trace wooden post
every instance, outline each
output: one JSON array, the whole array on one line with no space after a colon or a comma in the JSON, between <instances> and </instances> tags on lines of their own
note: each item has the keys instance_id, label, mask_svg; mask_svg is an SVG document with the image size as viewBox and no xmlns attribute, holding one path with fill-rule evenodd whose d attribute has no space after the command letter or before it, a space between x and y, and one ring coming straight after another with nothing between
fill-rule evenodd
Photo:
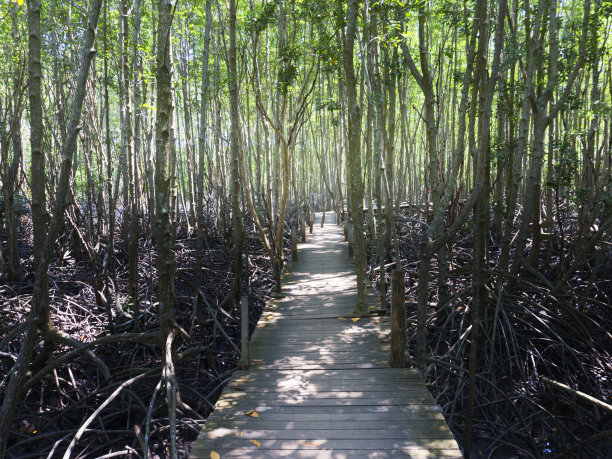
<instances>
[{"instance_id":1,"label":"wooden post","mask_svg":"<svg viewBox=\"0 0 612 459\"><path fill-rule=\"evenodd\" d=\"M393 270L391 273L391 314L392 318L391 335L391 366L394 368L401 368L405 367L406 330L406 313L405 290L405 274L403 270Z\"/></svg>"},{"instance_id":2,"label":"wooden post","mask_svg":"<svg viewBox=\"0 0 612 459\"><path fill-rule=\"evenodd\" d=\"M349 235L348 224L348 220L345 216L344 223L344 228L343 226L345 242L349 242Z\"/></svg>"},{"instance_id":3,"label":"wooden post","mask_svg":"<svg viewBox=\"0 0 612 459\"><path fill-rule=\"evenodd\" d=\"M275 260L275 267L274 271L275 277L275 290L276 292L280 292L282 288L281 281L281 265L279 259Z\"/></svg>"},{"instance_id":4,"label":"wooden post","mask_svg":"<svg viewBox=\"0 0 612 459\"><path fill-rule=\"evenodd\" d=\"M310 220L309 233L312 234L313 232L314 223L315 215L314 207L309 207Z\"/></svg>"},{"instance_id":5,"label":"wooden post","mask_svg":"<svg viewBox=\"0 0 612 459\"><path fill-rule=\"evenodd\" d=\"M249 327L248 304L248 297L244 295L241 299L241 356L239 364L240 369L245 370L249 368Z\"/></svg>"},{"instance_id":6,"label":"wooden post","mask_svg":"<svg viewBox=\"0 0 612 459\"><path fill-rule=\"evenodd\" d=\"M349 221L348 224L347 238L348 242L348 254L349 258L353 258L354 256L354 229L352 221Z\"/></svg>"},{"instance_id":7,"label":"wooden post","mask_svg":"<svg viewBox=\"0 0 612 459\"><path fill-rule=\"evenodd\" d=\"M291 247L292 261L294 262L298 260L298 252L297 248L296 231L295 224L293 224L291 228Z\"/></svg>"}]
</instances>

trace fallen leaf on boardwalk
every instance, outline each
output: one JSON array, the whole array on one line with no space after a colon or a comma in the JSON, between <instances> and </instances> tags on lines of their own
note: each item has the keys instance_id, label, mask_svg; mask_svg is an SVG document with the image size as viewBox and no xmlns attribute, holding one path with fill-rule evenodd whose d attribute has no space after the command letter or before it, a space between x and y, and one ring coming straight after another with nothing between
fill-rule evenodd
<instances>
[{"instance_id":1,"label":"fallen leaf on boardwalk","mask_svg":"<svg viewBox=\"0 0 612 459\"><path fill-rule=\"evenodd\" d=\"M252 362L256 362L258 363L263 362L263 359L251 359Z\"/></svg>"},{"instance_id":2,"label":"fallen leaf on boardwalk","mask_svg":"<svg viewBox=\"0 0 612 459\"><path fill-rule=\"evenodd\" d=\"M245 413L245 415L256 418L259 418L259 414L254 410L250 410Z\"/></svg>"},{"instance_id":3,"label":"fallen leaf on boardwalk","mask_svg":"<svg viewBox=\"0 0 612 459\"><path fill-rule=\"evenodd\" d=\"M352 321L355 322L359 321L359 318L353 318Z\"/></svg>"},{"instance_id":4,"label":"fallen leaf on boardwalk","mask_svg":"<svg viewBox=\"0 0 612 459\"><path fill-rule=\"evenodd\" d=\"M236 437L242 437L243 435L243 433L241 432L235 432L234 435Z\"/></svg>"},{"instance_id":5,"label":"fallen leaf on boardwalk","mask_svg":"<svg viewBox=\"0 0 612 459\"><path fill-rule=\"evenodd\" d=\"M249 439L250 442L259 448L261 445L261 443L259 441L251 439L250 441Z\"/></svg>"},{"instance_id":6,"label":"fallen leaf on boardwalk","mask_svg":"<svg viewBox=\"0 0 612 459\"><path fill-rule=\"evenodd\" d=\"M215 451L211 451L210 456L211 459L220 459L220 455L216 452Z\"/></svg>"},{"instance_id":7,"label":"fallen leaf on boardwalk","mask_svg":"<svg viewBox=\"0 0 612 459\"><path fill-rule=\"evenodd\" d=\"M312 442L302 442L302 445L305 446L310 446L319 448L320 446L319 444Z\"/></svg>"},{"instance_id":8,"label":"fallen leaf on boardwalk","mask_svg":"<svg viewBox=\"0 0 612 459\"><path fill-rule=\"evenodd\" d=\"M344 317L338 317L338 320L348 320Z\"/></svg>"},{"instance_id":9,"label":"fallen leaf on boardwalk","mask_svg":"<svg viewBox=\"0 0 612 459\"><path fill-rule=\"evenodd\" d=\"M268 319L272 319L275 317L273 315L269 315L265 318Z\"/></svg>"}]
</instances>

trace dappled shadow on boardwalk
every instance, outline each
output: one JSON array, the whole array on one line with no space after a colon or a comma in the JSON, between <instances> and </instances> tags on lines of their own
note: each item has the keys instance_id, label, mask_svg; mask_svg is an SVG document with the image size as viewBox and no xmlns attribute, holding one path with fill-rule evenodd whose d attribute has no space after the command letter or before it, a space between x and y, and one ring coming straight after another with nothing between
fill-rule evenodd
<instances>
[{"instance_id":1,"label":"dappled shadow on boardwalk","mask_svg":"<svg viewBox=\"0 0 612 459\"><path fill-rule=\"evenodd\" d=\"M193 458L209 458L214 451L222 457L315 457L319 458L462 457L455 441L417 371L410 369L390 369L389 363L388 321L383 317L354 317L353 312L356 301L356 279L352 261L348 259L341 228L335 225L327 225L310 236L308 242L300 246L299 261L290 265L283 277L283 292L269 301L251 339L251 370L236 372L217 404L191 453ZM375 297L369 297L369 306L376 308Z\"/></svg>"}]
</instances>

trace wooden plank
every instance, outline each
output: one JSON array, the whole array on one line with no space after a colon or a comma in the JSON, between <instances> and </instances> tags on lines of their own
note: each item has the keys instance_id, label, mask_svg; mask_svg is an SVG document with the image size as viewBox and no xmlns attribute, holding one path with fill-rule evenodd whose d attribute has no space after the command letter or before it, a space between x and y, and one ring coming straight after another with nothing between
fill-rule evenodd
<instances>
[{"instance_id":1,"label":"wooden plank","mask_svg":"<svg viewBox=\"0 0 612 459\"><path fill-rule=\"evenodd\" d=\"M276 384L271 384L268 382L256 382L252 381L245 384L232 384L228 386L227 391L234 390L250 392L274 392L299 391L350 391L377 392L389 393L395 391L401 392L406 391L412 392L418 390L423 390L423 388L415 388L413 381L405 381L399 380L395 383L382 382L377 384L369 384L363 383L357 380L347 380L343 381L320 381L319 383L305 382L280 382Z\"/></svg>"},{"instance_id":2,"label":"wooden plank","mask_svg":"<svg viewBox=\"0 0 612 459\"><path fill-rule=\"evenodd\" d=\"M312 422L316 423L331 422L342 425L350 425L354 422L360 422L374 426L381 424L394 425L399 422L404 423L417 420L444 420L440 410L428 410L422 405L412 411L401 411L377 412L373 410L354 410L354 412L340 412L352 407L333 408L327 407L298 407L294 409L290 407L267 407L257 410L261 418L255 418L269 422L279 422L286 425L290 423L305 422ZM233 421L249 422L250 417L245 415L246 410L224 409L220 408L215 416L208 417L210 422L219 419L231 425Z\"/></svg>"},{"instance_id":3,"label":"wooden plank","mask_svg":"<svg viewBox=\"0 0 612 459\"><path fill-rule=\"evenodd\" d=\"M298 418L285 421L252 418L227 420L225 419L212 419L207 422L207 431L217 428L237 429L243 431L247 429L269 430L273 431L288 430L308 431L311 430L335 430L339 431L346 430L367 430L375 432L377 431L398 430L408 427L413 429L424 428L432 426L441 430L445 429L446 425L443 417L440 414L438 419L429 418L414 420L410 423L405 420L375 420L359 421L352 419L348 422L339 423L332 419L322 420L315 420L305 421Z\"/></svg>"},{"instance_id":4,"label":"wooden plank","mask_svg":"<svg viewBox=\"0 0 612 459\"><path fill-rule=\"evenodd\" d=\"M393 379L416 378L421 381L420 373L414 368L395 369L388 367L389 368L374 370L358 370L354 369L336 370L313 370L302 372L291 370L282 370L263 372L259 370L243 371L235 371L233 380L240 380L256 378L281 378L298 377L303 379L321 377L329 378L352 379Z\"/></svg>"},{"instance_id":5,"label":"wooden plank","mask_svg":"<svg viewBox=\"0 0 612 459\"><path fill-rule=\"evenodd\" d=\"M433 449L440 450L456 448L456 443L454 439L433 439L425 438L403 439L342 439L328 440L323 436L318 437L313 437L306 440L298 439L277 440L273 439L265 439L257 440L260 444L259 448L251 444L252 449L268 449L295 450L304 449L304 442L317 444L326 449L351 449L356 451L365 450L373 450L378 451L404 449L404 448L417 447L417 449ZM244 448L249 446L251 440L233 436L233 438L207 439L207 447L209 450L226 451L233 448L240 447Z\"/></svg>"},{"instance_id":6,"label":"wooden plank","mask_svg":"<svg viewBox=\"0 0 612 459\"><path fill-rule=\"evenodd\" d=\"M229 401L239 400L243 403L253 402L266 403L294 404L307 405L305 404L321 405L334 404L338 403L345 404L362 404L370 405L375 403L378 405L390 405L411 404L428 403L432 401L431 396L425 389L417 389L414 391L393 392L393 396L384 397L390 393L382 392L354 392L338 391L334 392L314 391L308 391L302 394L297 391L275 392L258 392L236 391L226 392L218 403Z\"/></svg>"},{"instance_id":7,"label":"wooden plank","mask_svg":"<svg viewBox=\"0 0 612 459\"><path fill-rule=\"evenodd\" d=\"M264 379L265 378L271 379L294 378L298 377L302 379L307 379L321 377L336 379L365 379L374 380L378 378L382 380L394 379L415 378L422 382L422 378L417 370L413 368L394 368L389 367L376 370L358 370L354 369L338 370L312 370L308 371L282 370L263 372L259 370L243 371L235 371L232 380L250 380L254 378Z\"/></svg>"},{"instance_id":8,"label":"wooden plank","mask_svg":"<svg viewBox=\"0 0 612 459\"><path fill-rule=\"evenodd\" d=\"M287 355L283 352L271 351L270 353L254 352L252 356L252 362L256 368L257 364L274 363L279 363L282 361L289 363L293 362L326 363L336 362L357 363L367 362L384 364L388 362L389 358L388 353L384 353L380 351L372 351L368 353L362 354L356 357L351 353L343 353L339 352L326 354L313 352L307 352L291 355Z\"/></svg>"},{"instance_id":9,"label":"wooden plank","mask_svg":"<svg viewBox=\"0 0 612 459\"><path fill-rule=\"evenodd\" d=\"M397 406L380 406L376 405L354 406L338 406L334 407L326 406L272 406L259 404L235 405L218 406L210 416L220 416L224 418L245 418L247 412L254 410L259 414L260 418L271 419L285 419L289 418L298 419L305 419L310 415L317 416L321 419L337 419L341 421L346 421L346 417L353 418L357 420L370 419L392 420L399 419L411 419L430 416L431 413L441 413L441 409L435 405L428 405L416 404Z\"/></svg>"},{"instance_id":10,"label":"wooden plank","mask_svg":"<svg viewBox=\"0 0 612 459\"><path fill-rule=\"evenodd\" d=\"M264 449L266 450L258 450L251 447L228 450L224 449L222 452L222 457L238 457L248 459L287 458L306 459L316 458L317 459L360 458L377 459L406 458L407 457L415 459L448 458L462 458L463 456L457 453L457 449L451 449L443 450L439 449L407 448L400 450L370 451L364 454L363 450L353 450L327 449L319 448L307 445L302 445L302 449L290 450L286 449L282 450ZM197 459L210 459L210 449L194 449L190 457Z\"/></svg>"},{"instance_id":11,"label":"wooden plank","mask_svg":"<svg viewBox=\"0 0 612 459\"><path fill-rule=\"evenodd\" d=\"M279 402L273 403L266 401L257 403L253 401L228 401L218 404L215 409L223 416L234 415L241 418L246 412L255 411L261 416L265 415L288 414L298 416L302 414L316 414L333 416L337 414L350 414L365 413L373 419L378 418L385 419L398 417L403 418L403 414L415 415L427 412L441 412L440 408L428 408L432 405L423 402L411 403L405 401L401 404L392 404L380 405L376 403L340 402L329 401L317 402L312 401L299 404L283 403Z\"/></svg>"},{"instance_id":12,"label":"wooden plank","mask_svg":"<svg viewBox=\"0 0 612 459\"><path fill-rule=\"evenodd\" d=\"M429 421L425 424L412 427L407 423L402 429L344 429L340 430L332 428L326 430L318 429L249 429L245 428L237 429L230 427L212 426L207 429L207 438L209 442L230 441L235 437L242 439L267 440L301 440L308 441L314 439L329 441L338 440L368 440L372 441L389 440L404 440L409 437L413 441L417 439L438 440L448 439L447 427L444 421L434 424L434 421Z\"/></svg>"},{"instance_id":13,"label":"wooden plank","mask_svg":"<svg viewBox=\"0 0 612 459\"><path fill-rule=\"evenodd\" d=\"M328 398L322 399L314 399L308 398L300 399L297 397L283 400L275 399L259 403L268 406L283 406L290 405L309 406L331 407L346 406L402 406L406 404L421 404L432 403L433 401L427 397L419 398L390 398L382 401L376 398L363 398L341 399ZM219 401L216 406L220 407L229 406L235 406L236 400L228 399L224 399ZM253 406L257 406L257 400L244 399L240 400L240 404L246 407Z\"/></svg>"}]
</instances>

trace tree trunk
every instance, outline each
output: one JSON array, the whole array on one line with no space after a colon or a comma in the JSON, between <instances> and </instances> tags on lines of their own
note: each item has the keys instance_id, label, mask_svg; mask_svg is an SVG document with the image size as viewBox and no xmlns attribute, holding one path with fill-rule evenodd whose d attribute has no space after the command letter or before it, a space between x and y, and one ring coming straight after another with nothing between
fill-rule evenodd
<instances>
[{"instance_id":1,"label":"tree trunk","mask_svg":"<svg viewBox=\"0 0 612 459\"><path fill-rule=\"evenodd\" d=\"M357 303L355 309L355 314L363 314L367 312L366 295L366 254L365 239L363 229L363 186L361 162L361 112L356 88L357 84L354 67L353 59L359 4L359 0L351 0L349 5L348 18L344 40L343 58L346 86L346 96L348 116L348 145L347 156L350 186L350 204L354 230L354 243L357 277Z\"/></svg>"},{"instance_id":2,"label":"tree trunk","mask_svg":"<svg viewBox=\"0 0 612 459\"><path fill-rule=\"evenodd\" d=\"M41 0L28 0L28 34L29 38L28 55L28 86L30 113L31 179L33 238L34 270L38 267L47 232L46 191L45 156L43 150L43 123L41 83L42 75L41 50L41 38L40 19L42 4ZM45 278L40 280L42 301L40 306L39 327L43 329L52 327L48 302L48 287L46 275L42 274Z\"/></svg>"},{"instance_id":3,"label":"tree trunk","mask_svg":"<svg viewBox=\"0 0 612 459\"><path fill-rule=\"evenodd\" d=\"M175 325L175 300L174 283L175 257L173 244L175 228L173 224L173 199L175 154L172 124L173 117L172 78L173 68L171 46L171 31L174 5L171 0L158 0L158 25L156 49L156 84L157 116L155 130L156 147L155 172L155 189L156 203L155 233L157 253L160 333L160 347L164 349L162 367L167 399L170 430L170 449L172 458L176 458L176 397L177 389L174 375L173 364L174 353L172 347Z\"/></svg>"},{"instance_id":4,"label":"tree trunk","mask_svg":"<svg viewBox=\"0 0 612 459\"><path fill-rule=\"evenodd\" d=\"M236 0L230 0L229 36L229 77L228 81L230 97L230 120L231 124L230 133L231 188L232 230L232 238L234 245L234 275L232 289L232 300L237 300L240 296L242 288L242 264L244 236L244 228L240 206L241 192L240 159L239 131L238 80L236 57ZM283 230L284 221L279 219L279 231ZM282 233L281 231L280 247L282 257Z\"/></svg>"},{"instance_id":5,"label":"tree trunk","mask_svg":"<svg viewBox=\"0 0 612 459\"><path fill-rule=\"evenodd\" d=\"M380 65L378 56L377 21L376 11L372 11L369 23L370 32L367 58L368 72L370 79L371 98L374 102L372 104L374 111L373 122L374 126L373 147L373 184L376 203L376 214L373 207L369 209L370 217L376 221L376 254L379 270L379 278L378 285L380 292L381 309L387 309L387 292L385 262L388 247L385 243L385 233L391 229L385 223L386 219L383 212L383 198L382 176L385 172L383 153L383 132L385 125L384 100L381 85Z\"/></svg>"}]
</instances>

